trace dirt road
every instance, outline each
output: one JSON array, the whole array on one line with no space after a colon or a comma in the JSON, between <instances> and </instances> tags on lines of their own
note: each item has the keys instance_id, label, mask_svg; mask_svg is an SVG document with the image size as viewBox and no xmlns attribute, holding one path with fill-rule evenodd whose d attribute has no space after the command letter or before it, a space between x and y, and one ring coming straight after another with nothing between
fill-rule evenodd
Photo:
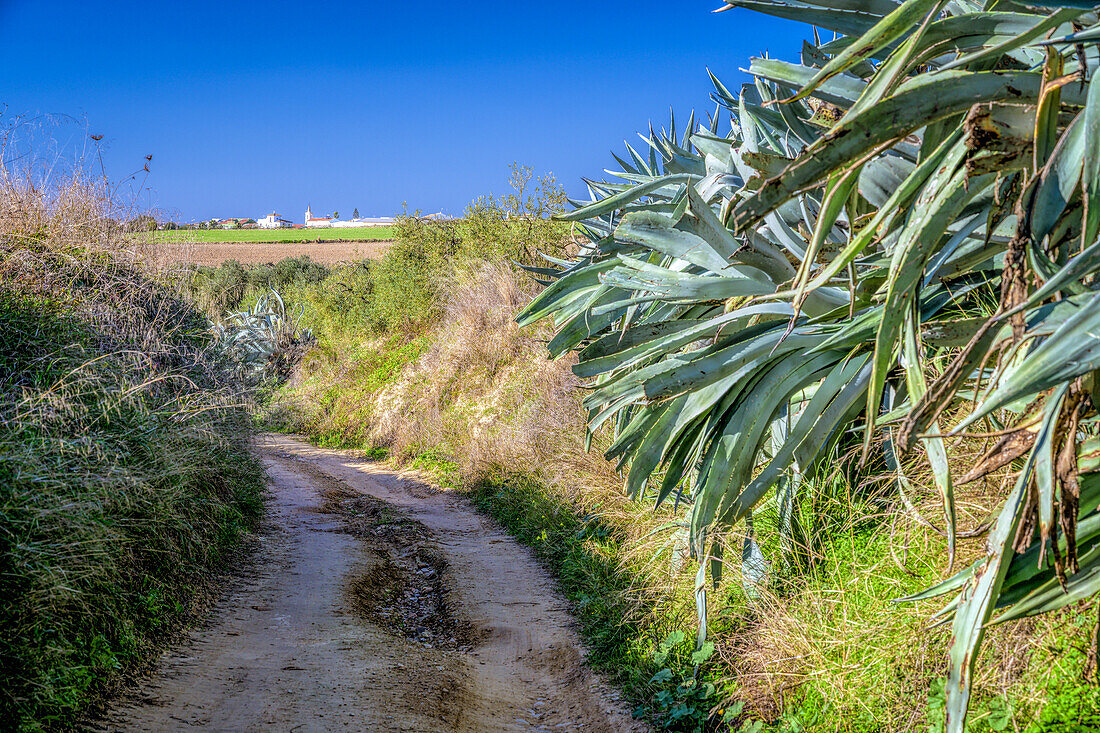
<instances>
[{"instance_id":1,"label":"dirt road","mask_svg":"<svg viewBox=\"0 0 1100 733\"><path fill-rule=\"evenodd\" d=\"M202 730L207 731L642 731L609 688L583 665L583 652L563 600L545 573L521 547L456 494L436 489L340 451L321 450L284 436L264 436L262 449L273 492L269 521L253 563L241 573L203 627L192 632L186 644L165 654L155 674L106 716L100 729L130 731Z\"/></svg>"}]
</instances>

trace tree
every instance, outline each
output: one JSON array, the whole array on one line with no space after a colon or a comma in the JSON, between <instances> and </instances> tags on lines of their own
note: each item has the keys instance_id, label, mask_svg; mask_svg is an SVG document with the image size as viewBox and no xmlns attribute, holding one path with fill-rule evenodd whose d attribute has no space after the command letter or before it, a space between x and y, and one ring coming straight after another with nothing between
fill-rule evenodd
<instances>
[{"instance_id":1,"label":"tree","mask_svg":"<svg viewBox=\"0 0 1100 733\"><path fill-rule=\"evenodd\" d=\"M358 208L353 209L353 218L356 219L360 218L360 214Z\"/></svg>"},{"instance_id":2,"label":"tree","mask_svg":"<svg viewBox=\"0 0 1100 733\"><path fill-rule=\"evenodd\" d=\"M141 232L156 231L158 227L155 218L147 214L142 214L130 220L125 226L126 230L130 232Z\"/></svg>"},{"instance_id":3,"label":"tree","mask_svg":"<svg viewBox=\"0 0 1100 733\"><path fill-rule=\"evenodd\" d=\"M335 219L339 218L339 213L338 211L334 211L332 214L332 218Z\"/></svg>"}]
</instances>

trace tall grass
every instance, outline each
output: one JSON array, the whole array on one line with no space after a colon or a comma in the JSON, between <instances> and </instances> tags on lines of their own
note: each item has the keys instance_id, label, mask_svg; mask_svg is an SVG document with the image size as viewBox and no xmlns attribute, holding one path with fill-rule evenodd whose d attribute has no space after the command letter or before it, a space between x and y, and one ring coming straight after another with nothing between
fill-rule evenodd
<instances>
[{"instance_id":1,"label":"tall grass","mask_svg":"<svg viewBox=\"0 0 1100 733\"><path fill-rule=\"evenodd\" d=\"M198 310L138 270L139 252L116 231L109 191L80 177L46 187L7 172L0 176L0 667L5 671L0 693L0 719L7 730L50 730L74 727L122 676L156 650L158 642L185 614L205 579L261 511L262 471L250 449L242 396L210 348L209 323Z\"/></svg>"}]
</instances>

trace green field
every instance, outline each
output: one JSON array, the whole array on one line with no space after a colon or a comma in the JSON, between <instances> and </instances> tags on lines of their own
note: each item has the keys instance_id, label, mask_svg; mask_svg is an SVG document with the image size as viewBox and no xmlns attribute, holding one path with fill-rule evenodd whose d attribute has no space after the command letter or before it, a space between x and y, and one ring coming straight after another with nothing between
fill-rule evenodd
<instances>
[{"instance_id":1,"label":"green field","mask_svg":"<svg viewBox=\"0 0 1100 733\"><path fill-rule=\"evenodd\" d=\"M297 229L175 230L159 231L154 234L154 241L160 243L251 242L300 242L321 240L360 241L386 240L393 238L393 227L382 226L348 229L335 228L317 229Z\"/></svg>"}]
</instances>

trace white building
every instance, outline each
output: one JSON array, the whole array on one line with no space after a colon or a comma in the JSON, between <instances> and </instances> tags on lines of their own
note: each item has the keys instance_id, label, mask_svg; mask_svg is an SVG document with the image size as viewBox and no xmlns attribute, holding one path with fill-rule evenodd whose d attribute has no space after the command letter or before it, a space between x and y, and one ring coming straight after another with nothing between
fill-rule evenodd
<instances>
[{"instance_id":1,"label":"white building","mask_svg":"<svg viewBox=\"0 0 1100 733\"><path fill-rule=\"evenodd\" d=\"M284 218L279 214L272 212L266 216L257 220L257 225L261 228L267 229L288 228L292 226L292 222Z\"/></svg>"},{"instance_id":2,"label":"white building","mask_svg":"<svg viewBox=\"0 0 1100 733\"><path fill-rule=\"evenodd\" d=\"M313 228L317 227L346 228L392 226L396 221L391 217L358 217L348 220L339 220L332 217L315 217L308 204L305 213L305 226Z\"/></svg>"},{"instance_id":3,"label":"white building","mask_svg":"<svg viewBox=\"0 0 1100 733\"><path fill-rule=\"evenodd\" d=\"M304 218L304 226L312 228L324 228L331 227L334 220L332 217L314 217L314 216L309 205L307 205Z\"/></svg>"},{"instance_id":4,"label":"white building","mask_svg":"<svg viewBox=\"0 0 1100 733\"><path fill-rule=\"evenodd\" d=\"M331 227L342 228L374 227L387 226L392 226L395 221L392 217L358 217L345 221L339 221L335 220L331 222Z\"/></svg>"}]
</instances>

